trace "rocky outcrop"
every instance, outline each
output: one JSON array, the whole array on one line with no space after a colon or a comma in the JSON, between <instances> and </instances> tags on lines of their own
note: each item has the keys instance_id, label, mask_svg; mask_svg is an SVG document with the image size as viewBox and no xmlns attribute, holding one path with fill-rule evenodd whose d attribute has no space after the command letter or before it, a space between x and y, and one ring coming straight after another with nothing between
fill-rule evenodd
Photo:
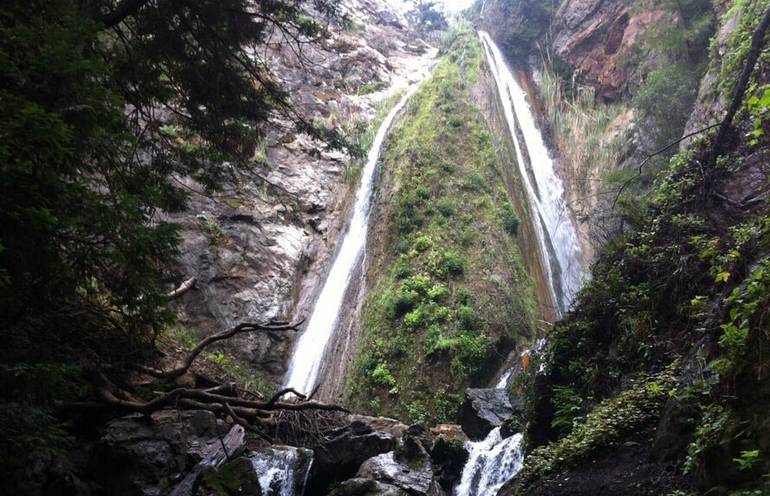
<instances>
[{"instance_id":1,"label":"rocky outcrop","mask_svg":"<svg viewBox=\"0 0 770 496\"><path fill-rule=\"evenodd\" d=\"M137 414L119 418L108 423L94 449L92 459L87 471L102 487L110 488L110 495L141 495L152 496L166 494L182 480L184 475L212 453L220 449L220 437L225 435L228 428L214 417L213 413L206 411L163 411L155 412L149 419Z\"/></svg>"},{"instance_id":2,"label":"rocky outcrop","mask_svg":"<svg viewBox=\"0 0 770 496\"><path fill-rule=\"evenodd\" d=\"M339 485L328 496L409 496L410 493L396 486L369 479L359 478L355 478L346 481Z\"/></svg>"},{"instance_id":3,"label":"rocky outcrop","mask_svg":"<svg viewBox=\"0 0 770 496\"><path fill-rule=\"evenodd\" d=\"M629 54L631 48L642 33L650 26L662 18L664 11L650 7L641 9L634 3L630 3L623 0L568 0L562 4L555 16L552 28L554 35L551 45L556 55L574 69L577 77L583 78L587 83L595 87L598 98L607 101L617 100L626 89L629 76L628 70L622 62Z\"/></svg>"},{"instance_id":4,"label":"rocky outcrop","mask_svg":"<svg viewBox=\"0 0 770 496\"><path fill-rule=\"evenodd\" d=\"M368 479L394 486L414 496L440 496L443 492L434 477L429 459L425 458L414 460L401 459L396 457L393 451L367 460L358 471L357 478Z\"/></svg>"},{"instance_id":5,"label":"rocky outcrop","mask_svg":"<svg viewBox=\"0 0 770 496\"><path fill-rule=\"evenodd\" d=\"M353 477L363 462L370 458L380 454L396 449L396 438L390 434L373 430L372 427L361 421L354 421L348 426L340 430L329 440L314 449L315 457L311 479L311 493L323 494L331 483Z\"/></svg>"},{"instance_id":6,"label":"rocky outcrop","mask_svg":"<svg viewBox=\"0 0 770 496\"><path fill-rule=\"evenodd\" d=\"M323 145L295 132L280 118L267 128L265 141L255 144L255 169L215 196L192 193L189 212L171 218L180 225L183 240L177 278L179 282L195 275L199 284L177 300L178 322L202 337L243 321L299 320L307 316L345 221L352 188L349 173L355 160L343 153L326 151ZM301 53L276 37L265 54L271 68L308 122L340 129L353 138L367 127L377 108L391 93L386 89L408 79L417 65L423 65L427 56L425 47L408 32L382 0L347 0L343 5L350 13L350 24L331 23L331 36L320 45L304 44ZM282 379L295 335L268 333L238 337L229 348L247 367L276 382ZM179 179L192 192L201 190L193 181Z\"/></svg>"},{"instance_id":7,"label":"rocky outcrop","mask_svg":"<svg viewBox=\"0 0 770 496\"><path fill-rule=\"evenodd\" d=\"M482 440L493 429L502 425L514 412L507 392L503 389L466 389L465 398L461 412L461 423L463 431L473 440Z\"/></svg>"}]
</instances>

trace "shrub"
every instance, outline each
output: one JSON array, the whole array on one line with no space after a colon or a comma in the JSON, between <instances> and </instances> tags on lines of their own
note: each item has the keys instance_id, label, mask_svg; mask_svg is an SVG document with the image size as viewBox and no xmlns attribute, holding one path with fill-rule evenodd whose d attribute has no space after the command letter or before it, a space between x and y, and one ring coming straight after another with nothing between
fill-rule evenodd
<instances>
[{"instance_id":1,"label":"shrub","mask_svg":"<svg viewBox=\"0 0 770 496\"><path fill-rule=\"evenodd\" d=\"M396 385L396 381L389 369L387 363L383 362L380 362L371 373L371 379L373 383L382 386L388 387L392 387Z\"/></svg>"},{"instance_id":2,"label":"shrub","mask_svg":"<svg viewBox=\"0 0 770 496\"><path fill-rule=\"evenodd\" d=\"M421 236L416 238L413 244L414 249L419 252L423 252L427 250L433 246L433 241L427 236Z\"/></svg>"},{"instance_id":3,"label":"shrub","mask_svg":"<svg viewBox=\"0 0 770 496\"><path fill-rule=\"evenodd\" d=\"M513 208L513 207L509 201L505 201L500 208L500 216L503 224L507 232L508 232L512 235L517 235L520 222Z\"/></svg>"}]
</instances>

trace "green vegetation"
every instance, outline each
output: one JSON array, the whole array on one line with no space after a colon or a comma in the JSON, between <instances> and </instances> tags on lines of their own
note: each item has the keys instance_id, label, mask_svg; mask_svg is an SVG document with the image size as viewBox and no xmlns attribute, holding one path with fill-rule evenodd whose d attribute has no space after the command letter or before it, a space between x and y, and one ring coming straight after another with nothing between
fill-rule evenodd
<instances>
[{"instance_id":1,"label":"green vegetation","mask_svg":"<svg viewBox=\"0 0 770 496\"><path fill-rule=\"evenodd\" d=\"M277 23L305 38L324 35L321 23L307 16L303 2L276 1L263 4L264 17L252 16L245 0L208 0L185 4L174 2L106 2L94 0L8 0L0 13L0 144L0 336L0 383L3 394L0 410L0 481L16 480L8 473L36 457L42 462L67 443L66 426L53 404L81 399L89 392L79 367L104 369L108 375L125 373L126 367L152 358L157 334L173 320L166 297L179 241L176 226L164 221L165 216L186 209L188 193L174 179L187 176L208 192L218 190L244 168L258 173L261 165L255 146L263 135L264 123L274 111L289 112L288 97L259 59L249 57L244 48L261 44ZM336 148L345 146L339 135L295 118L297 131L311 133ZM200 227L209 234L213 251L221 238L219 226L208 223ZM318 15L335 14L334 2L313 2Z\"/></svg>"},{"instance_id":2,"label":"green vegetation","mask_svg":"<svg viewBox=\"0 0 770 496\"><path fill-rule=\"evenodd\" d=\"M390 191L382 195L389 199L383 220L386 230L380 245L387 248L381 259L371 261L371 269L377 278L365 302L360 350L347 381L347 398L354 408L407 419L443 422L456 419L465 386L480 384L494 373L514 341L531 338L536 312L534 289L524 269L515 239L519 221L502 187L491 137L477 109L470 105L468 91L475 82L481 59L480 47L473 32L463 30L453 34L431 80L425 83L410 101L401 122L392 130L383 159Z\"/></svg>"},{"instance_id":3,"label":"green vegetation","mask_svg":"<svg viewBox=\"0 0 770 496\"><path fill-rule=\"evenodd\" d=\"M592 455L599 449L621 440L624 435L652 425L658 418L669 391L675 384L673 370L668 370L645 380L634 381L630 387L615 397L602 402L595 407L583 422L568 430L569 434L554 443L535 449L525 460L524 466L517 479L519 491L524 491L527 485L535 479L574 465Z\"/></svg>"}]
</instances>

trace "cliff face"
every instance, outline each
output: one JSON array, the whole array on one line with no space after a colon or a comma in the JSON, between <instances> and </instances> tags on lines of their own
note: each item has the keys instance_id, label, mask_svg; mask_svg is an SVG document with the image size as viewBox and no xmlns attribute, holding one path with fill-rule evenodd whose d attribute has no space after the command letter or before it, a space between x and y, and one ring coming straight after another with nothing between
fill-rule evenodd
<instances>
[{"instance_id":1,"label":"cliff face","mask_svg":"<svg viewBox=\"0 0 770 496\"><path fill-rule=\"evenodd\" d=\"M626 90L631 69L624 63L642 33L664 15L664 11L656 7L653 2L639 2L643 5L632 4L623 0L568 0L563 3L554 17L551 29L552 37L551 46L555 55L572 68L575 78L579 78L595 88L597 98L604 101L615 101L622 97Z\"/></svg>"},{"instance_id":2,"label":"cliff face","mask_svg":"<svg viewBox=\"0 0 770 496\"><path fill-rule=\"evenodd\" d=\"M256 155L264 165L253 174L242 177L239 183L215 198L194 194L189 212L173 219L183 225L179 280L196 277L197 286L178 300L179 324L203 336L243 321L299 320L307 315L344 226L350 198L354 191L356 160L343 154L325 152L322 144L288 131L289 127L278 118L269 126L266 142L257 144ZM425 64L426 46L409 31L402 20L380 0L354 0L344 3L350 15L350 25L330 25L331 36L319 46L308 44L298 47L276 35L264 54L297 108L315 124L342 128L354 141L367 130L378 106L389 96L387 88L410 77L413 67ZM281 381L294 336L272 334L245 337L232 344L233 353L257 373L275 381ZM196 184L185 183L194 191Z\"/></svg>"}]
</instances>

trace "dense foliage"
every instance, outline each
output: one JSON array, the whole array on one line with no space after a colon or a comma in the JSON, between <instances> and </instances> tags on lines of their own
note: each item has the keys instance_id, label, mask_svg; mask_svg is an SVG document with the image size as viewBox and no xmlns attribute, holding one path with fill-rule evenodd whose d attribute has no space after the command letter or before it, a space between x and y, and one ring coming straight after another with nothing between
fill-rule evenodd
<instances>
[{"instance_id":1,"label":"dense foliage","mask_svg":"<svg viewBox=\"0 0 770 496\"><path fill-rule=\"evenodd\" d=\"M160 328L173 317L166 309L166 293L172 286L165 273L175 258L178 240L175 226L164 221L164 214L184 209L188 191L180 186L181 177L192 178L201 190L215 190L241 170L258 170L253 151L268 119L277 115L334 146L342 146L336 135L312 128L293 108L256 48L269 36L283 35L296 44L324 35L323 19L335 13L334 2L214 0L190 2L179 0L80 1L76 0L10 0L0 12L0 336L0 386L6 403L0 412L0 429L11 444L2 448L3 465L22 463L31 452L59 444L65 437L50 414L52 400L73 399L80 392L78 367L136 361L146 350Z\"/></svg>"},{"instance_id":2,"label":"dense foliage","mask_svg":"<svg viewBox=\"0 0 770 496\"><path fill-rule=\"evenodd\" d=\"M392 131L383 159L385 171L380 196L387 201L381 229L375 228L376 245L384 248L370 262L373 282L364 304L360 349L347 382L347 396L355 409L417 421L455 421L465 387L484 385L497 370L515 343L522 345L533 337L536 313L534 289L524 267L516 240L518 218L506 191L492 139L479 111L470 103L469 93L476 81L481 61L481 48L475 34L465 28L453 34L433 75L409 101L401 122Z\"/></svg>"},{"instance_id":3,"label":"dense foliage","mask_svg":"<svg viewBox=\"0 0 770 496\"><path fill-rule=\"evenodd\" d=\"M768 384L766 379L770 285L767 256L770 251L770 221L767 200L750 192L766 190L768 145L764 116L770 100L765 98L766 60L760 59L752 88L734 129L720 148L726 152L713 169L703 169L712 153L714 134L707 135L676 155L659 175L647 204L626 211L625 222L633 229L607 245L594 268L592 281L582 290L573 311L555 327L543 358L546 373L530 379L528 440L531 446L542 446L528 466L527 477L533 480L557 463L573 463L586 441L601 433L594 421L621 399L634 394L633 380L649 380L676 364L677 373L657 393L664 393L665 407L643 426L625 422L622 426L654 439L655 458L675 464L702 491L714 490L721 494L763 494L767 489L769 426L766 417ZM730 53L745 53L758 19L756 15L740 25L727 41ZM727 16L735 14L746 3L737 1ZM764 180L744 182L747 177L760 177ZM724 85L730 98L734 87ZM736 81L731 75L723 73L721 77Z\"/></svg>"}]
</instances>

